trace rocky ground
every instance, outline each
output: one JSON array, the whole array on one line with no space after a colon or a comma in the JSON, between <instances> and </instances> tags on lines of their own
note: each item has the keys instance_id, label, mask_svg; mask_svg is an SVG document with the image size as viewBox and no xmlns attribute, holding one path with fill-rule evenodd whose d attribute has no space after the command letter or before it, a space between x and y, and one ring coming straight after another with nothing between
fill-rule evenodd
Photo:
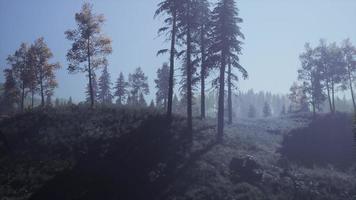
<instances>
[{"instance_id":1,"label":"rocky ground","mask_svg":"<svg viewBox=\"0 0 356 200\"><path fill-rule=\"evenodd\" d=\"M176 200L185 199L249 200L286 199L327 199L354 200L356 196L356 178L354 169L341 170L328 166L306 168L292 163L280 153L284 138L295 129L308 126L312 118L308 114L290 115L280 118L256 119L237 119L235 123L226 127L224 142L220 144L215 143L215 120L209 119L202 121L195 119L194 124L194 138L192 144L186 139L184 127L184 118L176 116L171 123L161 114L153 110L102 108L93 111L74 106L70 108L42 111L34 111L19 115L2 121L0 128L6 141L2 140L0 166L0 199L32 199L36 200L47 199L168 199Z\"/></svg>"}]
</instances>

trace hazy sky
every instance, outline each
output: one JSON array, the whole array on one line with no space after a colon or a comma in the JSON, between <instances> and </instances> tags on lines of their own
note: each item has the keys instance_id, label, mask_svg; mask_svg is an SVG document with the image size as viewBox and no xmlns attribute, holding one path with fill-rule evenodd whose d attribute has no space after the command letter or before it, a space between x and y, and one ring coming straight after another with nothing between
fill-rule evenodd
<instances>
[{"instance_id":1,"label":"hazy sky","mask_svg":"<svg viewBox=\"0 0 356 200\"><path fill-rule=\"evenodd\" d=\"M321 37L331 41L339 42L348 37L356 44L356 0L238 0L237 4L244 22L241 26L246 38L241 59L241 63L248 71L250 75L249 79L240 83L241 89L267 90L276 93L287 93L291 84L296 78L296 71L299 66L298 56L303 49L304 43L309 42L316 45ZM76 102L84 99L84 90L87 80L84 74L71 75L67 71L66 53L70 46L70 42L65 39L64 31L75 27L74 14L80 10L83 1L77 0L60 0L56 1L42 0L0 0L0 67L1 71L7 66L6 57L17 49L22 41L31 43L37 38L43 36L54 54L53 61L59 61L62 65L62 69L57 72L59 87L54 95L67 98L71 95ZM155 72L163 63L168 60L168 56L155 57L157 50L169 45L161 38L157 38L157 30L161 24L161 19L154 20L153 16L158 0L98 0L91 1L94 5L94 12L104 14L107 20L103 29L105 34L111 37L113 41L113 53L109 58L109 67L113 83L121 70L126 76L140 65L149 78L151 88L151 97L155 94L153 81L156 76ZM4 76L0 75L0 82L4 81Z\"/></svg>"}]
</instances>

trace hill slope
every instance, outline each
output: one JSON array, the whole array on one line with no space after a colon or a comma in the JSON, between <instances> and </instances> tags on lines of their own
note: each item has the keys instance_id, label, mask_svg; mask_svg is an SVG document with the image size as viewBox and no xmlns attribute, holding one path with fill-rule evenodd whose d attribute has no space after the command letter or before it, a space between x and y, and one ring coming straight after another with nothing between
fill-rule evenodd
<instances>
[{"instance_id":1,"label":"hill slope","mask_svg":"<svg viewBox=\"0 0 356 200\"><path fill-rule=\"evenodd\" d=\"M294 129L307 126L309 118L304 116L251 120L238 120L239 123L227 127L224 144L215 144L214 120L194 121L194 139L191 144L185 137L185 118L176 117L170 122L161 114L152 110L144 110L105 108L94 110L74 106L69 108L30 112L2 121L0 127L8 145L1 145L2 153L0 161L0 196L15 199L84 199L227 199L352 199L355 194L356 177L349 173L327 168L315 168L309 169L293 165L282 160L278 150L281 146L284 136Z\"/></svg>"}]
</instances>

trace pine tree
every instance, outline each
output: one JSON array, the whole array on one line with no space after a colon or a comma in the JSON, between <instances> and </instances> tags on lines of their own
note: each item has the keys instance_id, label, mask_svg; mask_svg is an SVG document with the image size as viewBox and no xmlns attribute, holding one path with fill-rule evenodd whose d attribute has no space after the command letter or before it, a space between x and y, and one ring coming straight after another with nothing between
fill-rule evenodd
<instances>
[{"instance_id":1,"label":"pine tree","mask_svg":"<svg viewBox=\"0 0 356 200\"><path fill-rule=\"evenodd\" d=\"M98 86L98 98L100 103L105 104L111 104L112 102L113 97L111 93L111 87L112 83L111 82L110 73L108 72L107 65L105 65L103 69L102 73L99 79Z\"/></svg>"},{"instance_id":2,"label":"pine tree","mask_svg":"<svg viewBox=\"0 0 356 200\"><path fill-rule=\"evenodd\" d=\"M67 40L73 41L72 48L68 51L67 55L67 59L69 62L68 70L71 72L83 71L88 73L88 85L90 97L90 102L91 108L94 108L95 96L92 80L93 72L96 68L105 66L106 60L106 56L112 52L111 42L110 38L104 36L101 32L101 28L104 21L104 15L97 15L92 12L92 5L88 3L84 3L80 12L75 14L75 18L77 25L77 29L73 30L69 30L65 32Z\"/></svg>"},{"instance_id":3,"label":"pine tree","mask_svg":"<svg viewBox=\"0 0 356 200\"><path fill-rule=\"evenodd\" d=\"M167 63L164 63L162 67L157 70L157 79L155 79L156 89L157 89L156 96L156 103L157 107L163 107L166 111L167 105L169 89L168 87L169 81L169 68Z\"/></svg>"},{"instance_id":4,"label":"pine tree","mask_svg":"<svg viewBox=\"0 0 356 200\"><path fill-rule=\"evenodd\" d=\"M256 109L254 105L250 104L249 106L248 115L249 118L255 118L257 113L256 114Z\"/></svg>"},{"instance_id":5,"label":"pine tree","mask_svg":"<svg viewBox=\"0 0 356 200\"><path fill-rule=\"evenodd\" d=\"M150 109L154 109L155 107L154 101L152 99L149 106Z\"/></svg>"},{"instance_id":6,"label":"pine tree","mask_svg":"<svg viewBox=\"0 0 356 200\"><path fill-rule=\"evenodd\" d=\"M143 94L141 92L140 94L138 102L138 105L142 107L147 107L147 103L145 99Z\"/></svg>"},{"instance_id":7,"label":"pine tree","mask_svg":"<svg viewBox=\"0 0 356 200\"><path fill-rule=\"evenodd\" d=\"M198 36L198 41L200 57L200 102L201 106L200 111L200 116L202 120L206 117L205 93L205 80L208 76L211 66L208 59L210 55L209 48L211 45L211 31L212 26L211 17L211 12L209 8L209 2L206 0L198 0L197 12Z\"/></svg>"},{"instance_id":8,"label":"pine tree","mask_svg":"<svg viewBox=\"0 0 356 200\"><path fill-rule=\"evenodd\" d=\"M173 98L173 112L175 113L179 113L179 107L180 103L178 98L176 94L175 94Z\"/></svg>"},{"instance_id":9,"label":"pine tree","mask_svg":"<svg viewBox=\"0 0 356 200\"><path fill-rule=\"evenodd\" d=\"M180 26L179 26L181 33L179 38L185 45L185 51L183 68L182 68L185 78L183 78L183 83L186 96L187 104L187 130L188 128L187 134L189 138L192 138L192 105L193 93L192 89L193 85L193 75L196 70L193 61L194 46L196 41L194 39L194 35L197 31L196 26L197 28L197 17L196 13L197 9L197 5L195 1L191 0L184 0L181 2L182 8L178 16Z\"/></svg>"},{"instance_id":10,"label":"pine tree","mask_svg":"<svg viewBox=\"0 0 356 200\"><path fill-rule=\"evenodd\" d=\"M72 97L70 96L68 101L67 104L71 106L72 105L73 105Z\"/></svg>"},{"instance_id":11,"label":"pine tree","mask_svg":"<svg viewBox=\"0 0 356 200\"><path fill-rule=\"evenodd\" d=\"M169 31L168 32L170 42L171 42L169 51L168 49L166 49L160 50L157 54L165 53L166 52L170 52L170 67L169 71L170 75L169 76L168 93L167 112L167 116L170 118L172 114L172 102L173 98L174 80L174 63L176 55L176 43L178 31L178 27L177 23L178 13L180 8L181 2L181 0L164 0L158 4L158 8L155 13L155 17L159 15L166 14L164 15L169 16L163 21L165 22L165 26L159 29L158 34Z\"/></svg>"},{"instance_id":12,"label":"pine tree","mask_svg":"<svg viewBox=\"0 0 356 200\"><path fill-rule=\"evenodd\" d=\"M222 141L223 137L224 127L224 116L225 82L226 65L228 64L228 94L230 95L228 98L229 122L233 121L232 120L232 110L231 106L232 104L231 99L232 73L231 66L237 67L239 70L244 72L243 76L247 76L247 72L245 75L245 70L238 64L239 60L238 55L241 54L241 41L238 40L238 38L244 39L244 35L241 33L240 28L237 24L242 22L242 19L238 17L238 11L234 0L220 0L217 5L214 9L212 14L213 28L212 34L213 44L211 50L217 58L216 62L218 63L219 67L219 75L218 80L215 81L218 88L219 88L218 109L218 130L217 138L218 136L218 141Z\"/></svg>"},{"instance_id":13,"label":"pine tree","mask_svg":"<svg viewBox=\"0 0 356 200\"><path fill-rule=\"evenodd\" d=\"M145 75L140 67L138 67L133 74L129 74L129 85L131 90L130 91L130 96L133 104L138 104L139 102L139 96L140 94L145 95L149 94L149 88L147 80L148 79Z\"/></svg>"},{"instance_id":14,"label":"pine tree","mask_svg":"<svg viewBox=\"0 0 356 200\"><path fill-rule=\"evenodd\" d=\"M282 109L280 114L282 115L286 115L286 106L284 105L283 104Z\"/></svg>"},{"instance_id":15,"label":"pine tree","mask_svg":"<svg viewBox=\"0 0 356 200\"><path fill-rule=\"evenodd\" d=\"M269 103L267 102L265 102L263 108L263 116L266 117L270 117L272 114L271 108Z\"/></svg>"},{"instance_id":16,"label":"pine tree","mask_svg":"<svg viewBox=\"0 0 356 200\"><path fill-rule=\"evenodd\" d=\"M120 105L122 105L125 100L128 96L128 89L129 83L126 82L124 76L122 72L120 72L120 74L116 82L115 89L114 87L115 91L114 96L118 98L117 99L116 103Z\"/></svg>"}]
</instances>

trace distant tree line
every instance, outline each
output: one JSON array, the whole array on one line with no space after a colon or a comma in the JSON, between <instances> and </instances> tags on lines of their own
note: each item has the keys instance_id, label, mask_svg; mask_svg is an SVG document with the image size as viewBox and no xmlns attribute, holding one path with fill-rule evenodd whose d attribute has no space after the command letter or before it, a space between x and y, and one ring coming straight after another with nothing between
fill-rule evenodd
<instances>
[{"instance_id":1,"label":"distant tree line","mask_svg":"<svg viewBox=\"0 0 356 200\"><path fill-rule=\"evenodd\" d=\"M320 40L319 45L313 49L309 43L305 44L305 51L300 55L301 67L298 71L298 79L300 83L294 83L290 90L291 92L289 96L292 103L292 109L295 111L309 111L310 106L315 116L316 112L323 111L325 101L328 105L328 110L332 113L336 112L337 99L338 101L337 93L340 91L349 91L352 101L353 112L356 108L354 92L356 67L356 49L350 41L349 39L344 40L340 46L334 42L334 43L329 44L324 40Z\"/></svg>"}]
</instances>

